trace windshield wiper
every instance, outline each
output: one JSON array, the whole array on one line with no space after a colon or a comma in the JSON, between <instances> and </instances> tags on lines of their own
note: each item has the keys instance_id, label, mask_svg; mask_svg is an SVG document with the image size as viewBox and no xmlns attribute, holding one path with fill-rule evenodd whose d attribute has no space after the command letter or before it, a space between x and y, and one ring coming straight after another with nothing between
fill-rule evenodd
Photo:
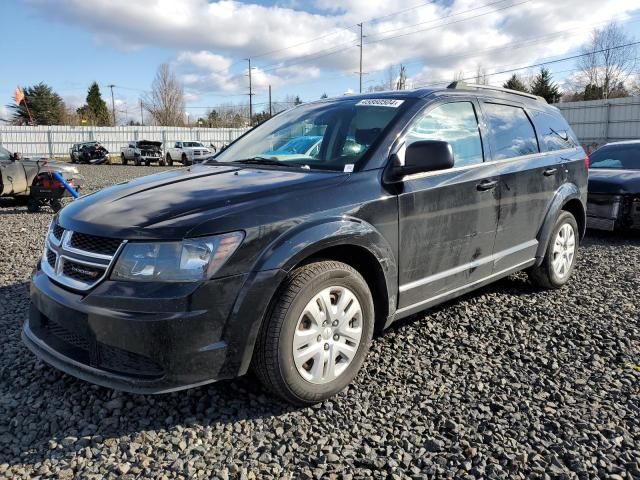
<instances>
[{"instance_id":1,"label":"windshield wiper","mask_svg":"<svg viewBox=\"0 0 640 480\"><path fill-rule=\"evenodd\" d=\"M287 165L283 163L283 162L269 158L260 156L255 157L233 161L229 163L250 164L275 165L280 166Z\"/></svg>"}]
</instances>

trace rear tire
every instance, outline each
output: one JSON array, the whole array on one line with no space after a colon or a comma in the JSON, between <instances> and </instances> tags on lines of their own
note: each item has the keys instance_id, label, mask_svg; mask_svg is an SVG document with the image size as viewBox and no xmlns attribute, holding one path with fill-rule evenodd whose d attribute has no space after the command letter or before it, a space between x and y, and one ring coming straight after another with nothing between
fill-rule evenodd
<instances>
[{"instance_id":1,"label":"rear tire","mask_svg":"<svg viewBox=\"0 0 640 480\"><path fill-rule=\"evenodd\" d=\"M579 232L576 220L572 214L566 211L562 211L558 217L549 239L542 263L538 266L531 267L527 272L531 282L540 287L548 289L556 289L561 287L569 281L576 261L576 257L579 243Z\"/></svg>"},{"instance_id":2,"label":"rear tire","mask_svg":"<svg viewBox=\"0 0 640 480\"><path fill-rule=\"evenodd\" d=\"M50 202L50 206L54 213L56 213L63 208L62 202L60 200L56 199L55 199Z\"/></svg>"},{"instance_id":3,"label":"rear tire","mask_svg":"<svg viewBox=\"0 0 640 480\"><path fill-rule=\"evenodd\" d=\"M288 402L297 405L311 405L331 397L350 384L358 372L369 349L374 327L374 308L371 294L366 282L358 272L347 264L335 261L322 261L299 267L290 273L274 300L270 314L262 326L254 354L252 367L265 387Z\"/></svg>"},{"instance_id":4,"label":"rear tire","mask_svg":"<svg viewBox=\"0 0 640 480\"><path fill-rule=\"evenodd\" d=\"M27 202L27 210L32 213L36 213L40 211L40 206L41 206L39 201L33 198L30 198Z\"/></svg>"}]
</instances>

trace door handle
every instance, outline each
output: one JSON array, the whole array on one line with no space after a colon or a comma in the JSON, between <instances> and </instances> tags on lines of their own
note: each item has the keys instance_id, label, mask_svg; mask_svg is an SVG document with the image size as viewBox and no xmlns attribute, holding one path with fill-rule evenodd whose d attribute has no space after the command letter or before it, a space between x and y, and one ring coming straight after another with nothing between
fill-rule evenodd
<instances>
[{"instance_id":1,"label":"door handle","mask_svg":"<svg viewBox=\"0 0 640 480\"><path fill-rule=\"evenodd\" d=\"M555 168L550 168L545 170L544 169L543 175L546 176L551 176L556 174L557 173L557 169Z\"/></svg>"},{"instance_id":2,"label":"door handle","mask_svg":"<svg viewBox=\"0 0 640 480\"><path fill-rule=\"evenodd\" d=\"M497 186L498 182L496 180L488 181L490 180L486 180L476 185L478 186L476 187L478 191L488 191L493 189Z\"/></svg>"}]
</instances>

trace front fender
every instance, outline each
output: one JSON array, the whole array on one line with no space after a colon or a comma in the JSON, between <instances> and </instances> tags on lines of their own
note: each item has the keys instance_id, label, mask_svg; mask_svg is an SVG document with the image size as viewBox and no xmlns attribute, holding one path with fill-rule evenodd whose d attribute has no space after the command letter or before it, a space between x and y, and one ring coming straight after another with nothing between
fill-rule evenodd
<instances>
[{"instance_id":1,"label":"front fender","mask_svg":"<svg viewBox=\"0 0 640 480\"><path fill-rule=\"evenodd\" d=\"M239 364L232 367L240 374L245 374L250 365L257 336L268 311L271 300L276 293L280 284L292 269L306 259L325 249L342 245L362 247L376 258L384 275L389 303L389 314L395 309L395 301L397 293L397 265L394 253L386 239L369 223L350 217L326 218L325 219L299 225L290 230L273 242L264 252L256 263L236 302L229 326L225 335L226 339L240 357ZM244 318L252 318L250 324L239 320Z\"/></svg>"},{"instance_id":2,"label":"front fender","mask_svg":"<svg viewBox=\"0 0 640 480\"><path fill-rule=\"evenodd\" d=\"M550 203L542 225L537 236L538 242L538 246L536 254L536 265L540 266L544 258L548 242L555 224L557 218L560 212L569 201L576 199L580 201L583 205L584 211L584 202L579 188L574 183L565 183L556 191ZM587 219L582 219L584 224Z\"/></svg>"},{"instance_id":3,"label":"front fender","mask_svg":"<svg viewBox=\"0 0 640 480\"><path fill-rule=\"evenodd\" d=\"M371 224L353 217L344 216L337 218L322 219L312 223L306 223L299 225L276 240L266 250L257 263L256 270L267 270L280 269L289 271L305 259L325 249L342 245L357 246L365 249L377 259L383 271L387 285L387 291L392 292L397 288L397 265L394 252L386 239Z\"/></svg>"}]
</instances>

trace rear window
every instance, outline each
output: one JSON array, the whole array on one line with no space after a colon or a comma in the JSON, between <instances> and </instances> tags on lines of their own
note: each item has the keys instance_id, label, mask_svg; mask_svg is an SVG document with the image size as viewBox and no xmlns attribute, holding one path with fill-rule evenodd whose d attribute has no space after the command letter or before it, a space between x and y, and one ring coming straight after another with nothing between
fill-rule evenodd
<instances>
[{"instance_id":1,"label":"rear window","mask_svg":"<svg viewBox=\"0 0 640 480\"><path fill-rule=\"evenodd\" d=\"M536 153L538 153L538 144L533 126L526 113L522 108L513 106L490 103L483 103L483 109L486 115L489 132L489 140L492 148L493 160L501 160Z\"/></svg>"},{"instance_id":2,"label":"rear window","mask_svg":"<svg viewBox=\"0 0 640 480\"><path fill-rule=\"evenodd\" d=\"M554 115L538 111L533 111L532 115L540 144L541 151L545 152L577 147L579 143L577 138L565 119L560 115Z\"/></svg>"}]
</instances>

